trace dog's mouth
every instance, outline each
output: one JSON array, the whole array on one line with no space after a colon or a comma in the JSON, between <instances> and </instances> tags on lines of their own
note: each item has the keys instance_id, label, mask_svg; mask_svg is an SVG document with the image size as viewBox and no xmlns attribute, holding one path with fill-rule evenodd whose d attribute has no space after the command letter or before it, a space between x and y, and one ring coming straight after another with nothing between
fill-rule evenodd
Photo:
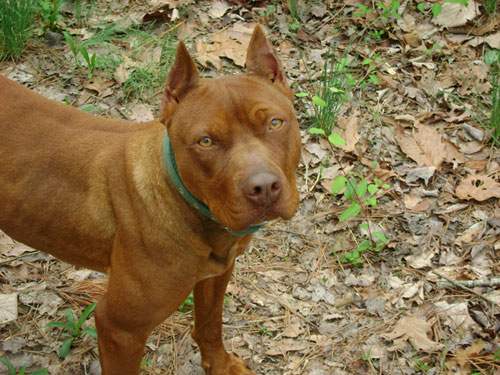
<instances>
[{"instance_id":1,"label":"dog's mouth","mask_svg":"<svg viewBox=\"0 0 500 375\"><path fill-rule=\"evenodd\" d=\"M214 207L211 209L219 222L224 226L234 231L243 231L255 226L263 225L267 223L282 218L280 219L289 220L294 214L298 205L298 200L296 204L282 204L278 203L267 207L253 207L246 205L240 205L239 207L245 208L239 211Z\"/></svg>"}]
</instances>

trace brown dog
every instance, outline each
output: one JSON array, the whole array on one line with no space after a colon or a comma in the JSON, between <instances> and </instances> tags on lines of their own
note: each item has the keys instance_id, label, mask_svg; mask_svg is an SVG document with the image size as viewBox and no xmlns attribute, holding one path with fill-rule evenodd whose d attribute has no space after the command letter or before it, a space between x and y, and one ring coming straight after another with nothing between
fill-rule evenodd
<instances>
[{"instance_id":1,"label":"brown dog","mask_svg":"<svg viewBox=\"0 0 500 375\"><path fill-rule=\"evenodd\" d=\"M292 105L292 96L279 62L261 28L256 27L247 52L247 74L208 80L200 79L196 68L183 43L179 44L176 59L168 78L160 122L140 124L94 117L65 105L48 100L0 76L0 228L15 239L73 264L109 273L108 289L95 310L102 372L106 375L138 374L146 340L152 329L172 313L194 288L195 324L192 335L200 347L204 369L209 374L253 374L241 360L225 351L221 332L223 297L237 255L243 251L260 223L278 217L291 218L298 204L295 175L300 153L299 129Z\"/></svg>"}]
</instances>

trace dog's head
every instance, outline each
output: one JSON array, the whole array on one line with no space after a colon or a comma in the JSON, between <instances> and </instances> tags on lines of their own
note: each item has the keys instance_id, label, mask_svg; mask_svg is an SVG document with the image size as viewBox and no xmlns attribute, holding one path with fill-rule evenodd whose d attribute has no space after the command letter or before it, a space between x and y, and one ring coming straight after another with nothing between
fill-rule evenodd
<instances>
[{"instance_id":1,"label":"dog's head","mask_svg":"<svg viewBox=\"0 0 500 375\"><path fill-rule=\"evenodd\" d=\"M242 230L253 224L280 217L287 219L293 215L297 208L299 200L295 174L300 155L300 137L298 124L292 104L293 94L288 85L280 63L262 29L257 25L249 44L246 61L247 74L210 79L200 79L196 66L183 43L179 43L175 62L169 74L162 106L161 120L167 127L180 176L190 192L207 205L219 222L233 230Z\"/></svg>"}]
</instances>

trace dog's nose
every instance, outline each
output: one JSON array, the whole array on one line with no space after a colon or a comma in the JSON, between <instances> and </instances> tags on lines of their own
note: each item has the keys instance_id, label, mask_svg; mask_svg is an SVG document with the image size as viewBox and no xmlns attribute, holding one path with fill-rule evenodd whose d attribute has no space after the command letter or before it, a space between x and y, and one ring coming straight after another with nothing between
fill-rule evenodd
<instances>
[{"instance_id":1,"label":"dog's nose","mask_svg":"<svg viewBox=\"0 0 500 375\"><path fill-rule=\"evenodd\" d=\"M244 192L247 198L255 204L261 206L269 206L277 201L281 192L281 185L279 177L271 173L265 172L260 172L249 177L246 182L244 188Z\"/></svg>"}]
</instances>

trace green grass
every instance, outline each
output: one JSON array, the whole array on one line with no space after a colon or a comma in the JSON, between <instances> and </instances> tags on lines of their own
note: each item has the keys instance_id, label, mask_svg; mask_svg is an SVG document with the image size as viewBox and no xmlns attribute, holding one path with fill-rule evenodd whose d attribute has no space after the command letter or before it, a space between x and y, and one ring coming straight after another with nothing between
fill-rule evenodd
<instances>
[{"instance_id":1,"label":"green grass","mask_svg":"<svg viewBox=\"0 0 500 375\"><path fill-rule=\"evenodd\" d=\"M25 47L27 42L31 36L31 32L36 11L35 0L0 0L0 60L10 59L8 58L16 59L20 57Z\"/></svg>"},{"instance_id":2,"label":"green grass","mask_svg":"<svg viewBox=\"0 0 500 375\"><path fill-rule=\"evenodd\" d=\"M500 50L488 50L485 55L485 61L490 67L490 77L492 89L491 90L491 112L488 125L492 131L492 138L493 142L496 146L500 146Z\"/></svg>"},{"instance_id":3,"label":"green grass","mask_svg":"<svg viewBox=\"0 0 500 375\"><path fill-rule=\"evenodd\" d=\"M347 72L347 59L343 58L338 61L332 57L325 60L322 74L320 78L320 85L316 95L312 98L315 112L312 125L313 127L322 129L329 135L335 125L338 115L343 105L348 100L348 94L354 82L352 78Z\"/></svg>"},{"instance_id":4,"label":"green grass","mask_svg":"<svg viewBox=\"0 0 500 375\"><path fill-rule=\"evenodd\" d=\"M485 0L484 3L484 7L486 11L487 14L490 15L496 14L497 10L497 0Z\"/></svg>"},{"instance_id":5,"label":"green grass","mask_svg":"<svg viewBox=\"0 0 500 375\"><path fill-rule=\"evenodd\" d=\"M150 48L161 47L161 54L158 62L149 64L145 67L139 67L134 70L123 84L122 88L124 93L125 100L129 101L134 99L139 100L147 100L157 92L164 85L170 66L173 62L175 56L176 46L176 40L174 36L169 33L161 38L156 37L150 34L146 35L138 32L133 35L140 42L136 42L132 55L139 56L142 51L146 48Z\"/></svg>"},{"instance_id":6,"label":"green grass","mask_svg":"<svg viewBox=\"0 0 500 375\"><path fill-rule=\"evenodd\" d=\"M492 108L491 112L490 125L493 131L493 137L494 143L498 146L500 146L500 73L499 62L493 70L495 71L492 74Z\"/></svg>"}]
</instances>

